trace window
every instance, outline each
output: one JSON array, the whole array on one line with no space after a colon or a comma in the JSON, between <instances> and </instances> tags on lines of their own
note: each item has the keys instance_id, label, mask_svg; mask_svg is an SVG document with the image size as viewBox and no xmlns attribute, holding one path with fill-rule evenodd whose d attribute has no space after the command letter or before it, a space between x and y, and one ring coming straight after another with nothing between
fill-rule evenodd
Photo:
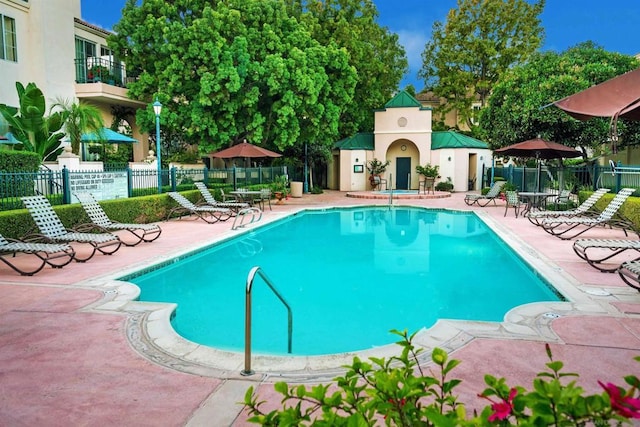
<instances>
[{"instance_id":1,"label":"window","mask_svg":"<svg viewBox=\"0 0 640 427\"><path fill-rule=\"evenodd\" d=\"M17 53L16 30L15 21L14 19L0 14L0 59L4 59L10 61L17 62Z\"/></svg>"},{"instance_id":2,"label":"window","mask_svg":"<svg viewBox=\"0 0 640 427\"><path fill-rule=\"evenodd\" d=\"M479 125L479 117L481 108L481 104L476 102L475 101L472 105L472 115L471 122L475 125Z\"/></svg>"}]
</instances>

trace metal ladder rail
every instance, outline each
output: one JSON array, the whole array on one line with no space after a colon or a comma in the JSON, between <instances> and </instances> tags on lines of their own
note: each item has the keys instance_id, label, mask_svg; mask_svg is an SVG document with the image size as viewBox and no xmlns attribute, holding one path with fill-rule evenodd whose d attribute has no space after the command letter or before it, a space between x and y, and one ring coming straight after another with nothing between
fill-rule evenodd
<instances>
[{"instance_id":1,"label":"metal ladder rail","mask_svg":"<svg viewBox=\"0 0 640 427\"><path fill-rule=\"evenodd\" d=\"M254 207L245 208L240 210L236 215L231 229L235 230L238 228L244 227L258 221L262 219L262 211L258 208ZM245 218L251 214L251 218L249 222L245 224ZM240 222L238 225L238 218L240 218ZM257 219L255 218L258 214Z\"/></svg>"},{"instance_id":2,"label":"metal ladder rail","mask_svg":"<svg viewBox=\"0 0 640 427\"><path fill-rule=\"evenodd\" d=\"M292 312L289 305L281 294L277 290L271 281L262 270L260 266L255 266L250 271L248 275L246 284L245 307L245 351L244 370L240 371L240 375L247 376L255 374L251 369L251 329L252 321L251 317L252 309L252 303L251 299L253 282L257 273L260 276L286 308L288 313L288 353L292 353Z\"/></svg>"},{"instance_id":3,"label":"metal ladder rail","mask_svg":"<svg viewBox=\"0 0 640 427\"><path fill-rule=\"evenodd\" d=\"M391 186L389 190L389 207L391 207L393 203L393 187L392 174L389 174L389 181L391 182Z\"/></svg>"}]
</instances>

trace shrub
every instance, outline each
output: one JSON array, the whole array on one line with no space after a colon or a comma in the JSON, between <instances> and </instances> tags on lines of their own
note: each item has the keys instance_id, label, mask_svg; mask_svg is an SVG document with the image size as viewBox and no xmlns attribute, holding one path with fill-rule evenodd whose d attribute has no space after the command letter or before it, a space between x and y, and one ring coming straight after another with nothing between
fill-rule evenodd
<instances>
[{"instance_id":1,"label":"shrub","mask_svg":"<svg viewBox=\"0 0 640 427\"><path fill-rule=\"evenodd\" d=\"M282 408L266 413L259 409L263 402L259 401L251 386L244 395L251 417L248 421L269 426L329 425L341 426L396 425L402 426L517 425L539 426L582 425L609 425L609 421L620 423L633 418L640 418L639 379L633 375L625 377L629 390L610 383L599 383L604 390L601 394L586 395L573 379L579 375L562 371L563 363L553 359L549 344L544 345L549 359L544 371L537 374L530 391L523 387L506 385L506 379L485 375L486 388L477 396L489 402L479 413L469 414L453 392L462 380L450 378L452 370L461 362L450 358L444 350L435 348L430 357L437 368L426 375L417 360L422 349L416 349L412 342L414 335L408 336L407 332L391 331L403 338L397 343L402 349L401 354L388 359L371 357L367 363L356 356L344 375L335 379L336 391L328 385L303 386L290 386L283 382L275 383L275 390L283 396Z\"/></svg>"}]
</instances>

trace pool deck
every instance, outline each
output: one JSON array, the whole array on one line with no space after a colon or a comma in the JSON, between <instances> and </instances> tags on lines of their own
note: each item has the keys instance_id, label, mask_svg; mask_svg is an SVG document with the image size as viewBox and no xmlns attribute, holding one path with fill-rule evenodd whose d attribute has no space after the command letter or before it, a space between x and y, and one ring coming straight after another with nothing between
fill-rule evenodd
<instances>
[{"instance_id":1,"label":"pool deck","mask_svg":"<svg viewBox=\"0 0 640 427\"><path fill-rule=\"evenodd\" d=\"M230 221L210 225L201 221L184 219L160 223L164 233L156 242L123 248L112 256L97 255L85 264L74 263L62 269L46 269L32 277L22 277L0 264L0 426L98 425L103 426L248 426L241 402L248 385L255 385L270 409L278 406L281 397L273 391L273 382L283 379L308 383L322 380L335 371L332 362L308 360L300 369L287 367L281 377L277 369L261 371L270 361L258 359L255 364L256 376L242 377L236 365L226 366L223 355L212 361L208 352L193 349L176 340L166 326L167 309L164 305L149 314L148 307L131 300L136 296L129 286L112 280L116 276L234 235ZM428 348L436 343L451 351L452 356L463 361L453 374L464 381L459 389L460 400L472 406L485 404L475 397L484 387L483 374L506 377L509 384L530 386L535 373L543 369L546 358L544 343L549 341L556 359L564 361L567 371L580 373L579 384L589 392L599 392L598 380L623 384L623 375L640 374L640 366L632 358L640 354L640 293L624 285L618 275L598 272L576 256L571 243L549 235L523 218L515 218L512 210L504 217L504 204L470 208L463 201L465 193L455 193L450 197L393 201L397 204L481 211L495 229L542 266L545 275L557 275L575 301L544 306L530 305L511 311L503 323L460 322L444 321L419 335L419 343ZM346 197L346 193L331 191L290 200L265 212L264 221L275 220L292 211L308 207L383 205L389 200ZM596 228L580 237L624 238L619 230ZM634 259L638 254L627 253L616 260ZM496 265L495 279L500 281L500 267Z\"/></svg>"}]
</instances>

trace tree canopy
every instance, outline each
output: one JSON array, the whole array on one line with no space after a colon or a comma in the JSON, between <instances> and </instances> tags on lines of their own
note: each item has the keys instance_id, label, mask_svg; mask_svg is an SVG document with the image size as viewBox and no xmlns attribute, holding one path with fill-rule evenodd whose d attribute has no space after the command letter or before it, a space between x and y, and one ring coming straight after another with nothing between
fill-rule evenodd
<instances>
[{"instance_id":1,"label":"tree canopy","mask_svg":"<svg viewBox=\"0 0 640 427\"><path fill-rule=\"evenodd\" d=\"M366 114L372 116L370 104L357 105L356 88L362 81L381 80L384 76L363 77L365 72L355 68L356 59L347 45L376 44L380 41L375 37L365 43L362 30L348 34L349 25L366 17L372 28L377 24L371 22L376 13L368 11L371 1L326 1L326 10L337 8L335 19L321 19L315 3L308 5L282 0L179 0L168 2L161 0L128 0L120 20L113 29L118 33L109 39L109 44L126 63L128 72L140 74L138 80L130 85L130 96L136 99L151 100L157 96L164 106L161 119L163 127L180 134L186 142L199 144L201 152L211 151L244 139L280 150L305 142L332 143L351 129L344 125L355 117L354 109L367 109ZM144 128L152 128L154 116L150 108L138 114L138 120ZM380 73L380 65L375 65L374 72ZM394 81L399 82L401 74ZM346 8L352 3L353 9Z\"/></svg>"},{"instance_id":2,"label":"tree canopy","mask_svg":"<svg viewBox=\"0 0 640 427\"><path fill-rule=\"evenodd\" d=\"M378 12L372 0L294 0L288 2L292 15L298 17L300 21L306 24L314 38L323 45L334 43L348 53L349 65L355 69L357 81L352 102L345 110L342 116L339 131L340 137L349 136L360 131L372 131L374 123L373 110L381 107L390 99L397 90L401 80L408 68L405 50L399 43L398 35L377 24Z\"/></svg>"},{"instance_id":3,"label":"tree canopy","mask_svg":"<svg viewBox=\"0 0 640 427\"><path fill-rule=\"evenodd\" d=\"M433 24L431 40L426 43L422 56L423 66L419 74L424 80L427 88L436 95L447 99L447 103L443 106L443 113L456 109L472 128L472 103L478 100L483 107L494 86L509 68L527 60L542 44L544 33L539 16L544 8L545 0L541 0L531 3L524 0L458 0L458 8L450 10L445 23L437 21Z\"/></svg>"},{"instance_id":4,"label":"tree canopy","mask_svg":"<svg viewBox=\"0 0 640 427\"><path fill-rule=\"evenodd\" d=\"M587 148L596 149L608 141L610 135L609 128L610 120L595 118L585 122L576 120L558 108L548 105L553 102L636 68L640 65L638 60L630 56L607 51L591 42L586 42L569 49L562 53L548 52L535 54L528 63L514 68L508 72L494 88L488 101L488 105L481 113L480 126L483 137L493 149L530 139L539 136L573 147L580 147L585 154ZM637 131L638 125L621 121L619 127L623 143L630 140Z\"/></svg>"}]
</instances>

